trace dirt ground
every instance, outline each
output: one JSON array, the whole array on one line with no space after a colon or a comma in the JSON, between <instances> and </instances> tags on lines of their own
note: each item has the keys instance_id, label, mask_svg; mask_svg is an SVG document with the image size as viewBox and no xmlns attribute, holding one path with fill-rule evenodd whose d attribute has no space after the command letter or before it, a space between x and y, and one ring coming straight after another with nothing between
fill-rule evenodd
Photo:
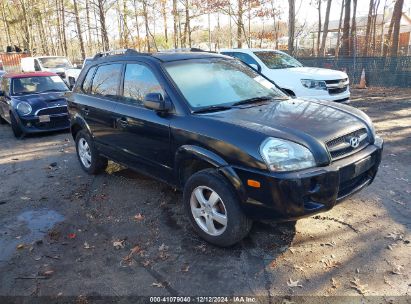
<instances>
[{"instance_id":1,"label":"dirt ground","mask_svg":"<svg viewBox=\"0 0 411 304\"><path fill-rule=\"evenodd\" d=\"M377 131L385 140L385 149L380 170L373 184L329 212L298 221L296 226L284 224L255 223L249 237L233 248L221 249L205 243L195 235L184 215L181 204L182 196L166 185L112 163L105 174L93 177L87 175L82 171L75 155L73 141L69 133L64 132L31 137L16 141L9 126L0 126L0 296L51 296L57 299L72 296L86 303L93 296L111 296L118 300L123 296L252 296L259 303L323 303L336 302L409 303L411 299L410 242L411 214L410 209L411 185L411 89L370 89L353 92L352 105L365 111L374 121ZM325 295L335 297L326 299L313 297Z\"/></svg>"}]
</instances>

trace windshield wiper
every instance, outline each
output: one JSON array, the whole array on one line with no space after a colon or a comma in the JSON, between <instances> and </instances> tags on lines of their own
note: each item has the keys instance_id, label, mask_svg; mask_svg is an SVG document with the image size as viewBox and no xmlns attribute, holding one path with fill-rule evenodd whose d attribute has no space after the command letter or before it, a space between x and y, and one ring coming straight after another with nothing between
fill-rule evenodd
<instances>
[{"instance_id":1,"label":"windshield wiper","mask_svg":"<svg viewBox=\"0 0 411 304\"><path fill-rule=\"evenodd\" d=\"M39 93L54 92L64 92L67 90L57 89L47 89L49 90L40 91L35 93Z\"/></svg>"},{"instance_id":2,"label":"windshield wiper","mask_svg":"<svg viewBox=\"0 0 411 304\"><path fill-rule=\"evenodd\" d=\"M214 112L228 110L232 108L231 106L224 106L218 105L214 105L212 106L205 107L197 110L192 111L194 112L192 113L201 113Z\"/></svg>"},{"instance_id":3,"label":"windshield wiper","mask_svg":"<svg viewBox=\"0 0 411 304\"><path fill-rule=\"evenodd\" d=\"M271 96L263 96L261 97L256 97L243 100L236 102L233 104L231 105L233 106L249 104L255 103L259 102L268 101L274 98L270 97Z\"/></svg>"}]
</instances>

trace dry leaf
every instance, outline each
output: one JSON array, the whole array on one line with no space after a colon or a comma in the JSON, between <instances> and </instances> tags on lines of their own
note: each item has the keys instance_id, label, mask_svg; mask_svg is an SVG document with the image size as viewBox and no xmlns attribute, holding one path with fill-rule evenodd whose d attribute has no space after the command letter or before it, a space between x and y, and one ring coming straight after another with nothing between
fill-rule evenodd
<instances>
[{"instance_id":1,"label":"dry leaf","mask_svg":"<svg viewBox=\"0 0 411 304\"><path fill-rule=\"evenodd\" d=\"M91 249L95 247L93 246L91 246L87 243L89 242L84 242L84 244L83 248L86 249Z\"/></svg>"},{"instance_id":2,"label":"dry leaf","mask_svg":"<svg viewBox=\"0 0 411 304\"><path fill-rule=\"evenodd\" d=\"M403 239L403 234L402 234L399 232L395 231L390 233L386 236L386 238L390 238L394 240Z\"/></svg>"},{"instance_id":3,"label":"dry leaf","mask_svg":"<svg viewBox=\"0 0 411 304\"><path fill-rule=\"evenodd\" d=\"M140 246L136 245L137 246L134 246L131 250L130 254L134 254L140 252L141 250Z\"/></svg>"},{"instance_id":4,"label":"dry leaf","mask_svg":"<svg viewBox=\"0 0 411 304\"><path fill-rule=\"evenodd\" d=\"M184 264L181 269L182 272L188 272L190 267L190 265L188 264Z\"/></svg>"},{"instance_id":5,"label":"dry leaf","mask_svg":"<svg viewBox=\"0 0 411 304\"><path fill-rule=\"evenodd\" d=\"M148 267L151 263L151 261L147 260L146 260L142 262L142 264L144 267Z\"/></svg>"},{"instance_id":6,"label":"dry leaf","mask_svg":"<svg viewBox=\"0 0 411 304\"><path fill-rule=\"evenodd\" d=\"M356 290L361 294L364 295L368 290L367 291L368 284L361 284L359 278L354 277L354 278L355 279L350 281L351 285L351 289L352 288Z\"/></svg>"},{"instance_id":7,"label":"dry leaf","mask_svg":"<svg viewBox=\"0 0 411 304\"><path fill-rule=\"evenodd\" d=\"M294 269L301 270L299 271L304 271L304 267L303 266L295 265L294 264Z\"/></svg>"},{"instance_id":8,"label":"dry leaf","mask_svg":"<svg viewBox=\"0 0 411 304\"><path fill-rule=\"evenodd\" d=\"M293 281L290 277L289 281L287 281L288 288L289 287L302 287L300 288L304 287L300 284L298 284L299 282L299 280Z\"/></svg>"},{"instance_id":9,"label":"dry leaf","mask_svg":"<svg viewBox=\"0 0 411 304\"><path fill-rule=\"evenodd\" d=\"M17 249L24 249L25 245L23 244L19 244L17 247Z\"/></svg>"},{"instance_id":10,"label":"dry leaf","mask_svg":"<svg viewBox=\"0 0 411 304\"><path fill-rule=\"evenodd\" d=\"M125 247L125 240L117 240L119 241L114 241L113 243L113 247L115 247L115 249L121 249Z\"/></svg>"},{"instance_id":11,"label":"dry leaf","mask_svg":"<svg viewBox=\"0 0 411 304\"><path fill-rule=\"evenodd\" d=\"M334 289L338 288L339 284L337 280L336 279L332 277L331 280L332 284L332 288L336 288Z\"/></svg>"},{"instance_id":12,"label":"dry leaf","mask_svg":"<svg viewBox=\"0 0 411 304\"><path fill-rule=\"evenodd\" d=\"M144 220L144 216L140 213L138 213L138 214L134 216L134 218L136 221L140 221Z\"/></svg>"},{"instance_id":13,"label":"dry leaf","mask_svg":"<svg viewBox=\"0 0 411 304\"><path fill-rule=\"evenodd\" d=\"M403 275L402 270L404 267L400 265L393 264L393 268L392 273L398 275L402 275L402 273Z\"/></svg>"},{"instance_id":14,"label":"dry leaf","mask_svg":"<svg viewBox=\"0 0 411 304\"><path fill-rule=\"evenodd\" d=\"M164 243L159 247L159 251L167 251L168 249L168 245L167 247Z\"/></svg>"},{"instance_id":15,"label":"dry leaf","mask_svg":"<svg viewBox=\"0 0 411 304\"><path fill-rule=\"evenodd\" d=\"M164 288L165 286L161 283L159 283L153 282L151 286L153 286L159 288Z\"/></svg>"}]
</instances>

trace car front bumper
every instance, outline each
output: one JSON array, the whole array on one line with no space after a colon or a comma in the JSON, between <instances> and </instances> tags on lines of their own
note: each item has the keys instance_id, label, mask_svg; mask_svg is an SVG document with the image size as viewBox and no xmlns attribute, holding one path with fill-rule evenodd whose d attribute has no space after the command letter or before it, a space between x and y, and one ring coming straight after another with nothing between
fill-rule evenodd
<instances>
[{"instance_id":1,"label":"car front bumper","mask_svg":"<svg viewBox=\"0 0 411 304\"><path fill-rule=\"evenodd\" d=\"M312 168L295 172L279 173L257 171L241 168L233 168L244 185L246 197L241 205L246 215L254 219L271 219L281 221L293 220L329 210L346 198L372 183L377 173L381 158L383 147L383 142L381 138L378 143L368 146L362 150L348 157L332 162L329 166ZM260 182L260 188L254 188L246 185L249 179Z\"/></svg>"},{"instance_id":2,"label":"car front bumper","mask_svg":"<svg viewBox=\"0 0 411 304\"><path fill-rule=\"evenodd\" d=\"M350 91L348 87L347 90L341 93L337 94L329 94L328 91L322 91L318 90L308 89L301 90L297 96L298 98L305 99L309 100L309 99L330 101L344 103L349 103L350 101Z\"/></svg>"},{"instance_id":3,"label":"car front bumper","mask_svg":"<svg viewBox=\"0 0 411 304\"><path fill-rule=\"evenodd\" d=\"M49 115L50 121L41 122L38 116L19 117L19 123L22 130L25 134L36 133L47 132L63 130L70 128L70 123L68 114L64 113L65 114L59 114Z\"/></svg>"}]
</instances>

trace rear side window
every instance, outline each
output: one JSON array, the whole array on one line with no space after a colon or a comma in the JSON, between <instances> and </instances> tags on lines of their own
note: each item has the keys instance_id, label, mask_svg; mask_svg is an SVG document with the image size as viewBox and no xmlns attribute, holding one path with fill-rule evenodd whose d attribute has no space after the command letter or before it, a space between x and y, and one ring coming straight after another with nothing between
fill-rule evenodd
<instances>
[{"instance_id":1,"label":"rear side window","mask_svg":"<svg viewBox=\"0 0 411 304\"><path fill-rule=\"evenodd\" d=\"M89 93L91 89L92 79L93 76L96 69L96 67L92 67L94 68L89 69L85 78L82 85L82 91L86 93Z\"/></svg>"},{"instance_id":2,"label":"rear side window","mask_svg":"<svg viewBox=\"0 0 411 304\"><path fill-rule=\"evenodd\" d=\"M116 64L110 64L99 66L93 79L92 84L91 90L91 94L96 95L110 97L115 97L119 94L117 94L120 82L122 69L122 63L118 63Z\"/></svg>"},{"instance_id":3,"label":"rear side window","mask_svg":"<svg viewBox=\"0 0 411 304\"><path fill-rule=\"evenodd\" d=\"M142 105L144 97L149 93L161 93L164 97L164 92L155 76L151 70L147 67L143 65L139 64L127 64L125 73L124 82L123 99L125 102Z\"/></svg>"}]
</instances>

